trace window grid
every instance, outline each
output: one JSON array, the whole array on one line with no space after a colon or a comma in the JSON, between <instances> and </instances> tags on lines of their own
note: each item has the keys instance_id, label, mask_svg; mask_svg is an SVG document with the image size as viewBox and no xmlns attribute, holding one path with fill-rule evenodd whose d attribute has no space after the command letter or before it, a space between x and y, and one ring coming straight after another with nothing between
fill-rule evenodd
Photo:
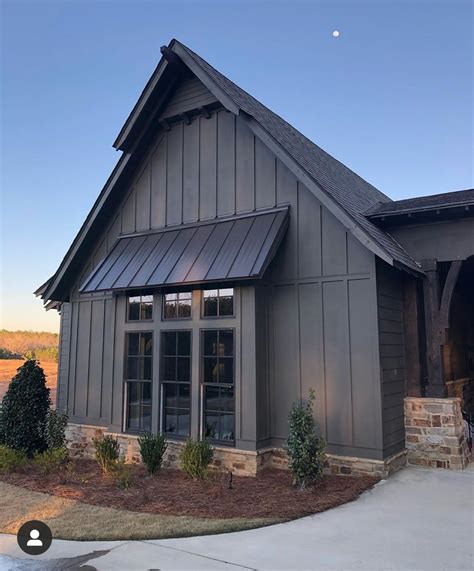
<instances>
[{"instance_id":1,"label":"window grid","mask_svg":"<svg viewBox=\"0 0 474 571\"><path fill-rule=\"evenodd\" d=\"M234 330L203 330L201 338L202 380L202 432L203 436L215 441L229 443L234 441L234 415L235 409L234 386Z\"/></svg>"},{"instance_id":2,"label":"window grid","mask_svg":"<svg viewBox=\"0 0 474 571\"><path fill-rule=\"evenodd\" d=\"M178 293L172 293L164 294L163 299L163 320L182 319L190 319L192 315L192 292L182 292Z\"/></svg>"},{"instance_id":3,"label":"window grid","mask_svg":"<svg viewBox=\"0 0 474 571\"><path fill-rule=\"evenodd\" d=\"M130 295L127 299L127 321L149 321L153 320L153 295L147 295L140 294L136 295Z\"/></svg>"},{"instance_id":4,"label":"window grid","mask_svg":"<svg viewBox=\"0 0 474 571\"><path fill-rule=\"evenodd\" d=\"M152 332L127 332L125 340L125 369L124 373L126 406L125 425L126 430L140 432L151 431L152 378L153 336Z\"/></svg>"},{"instance_id":5,"label":"window grid","mask_svg":"<svg viewBox=\"0 0 474 571\"><path fill-rule=\"evenodd\" d=\"M202 290L202 316L206 318L213 317L230 317L234 316L234 288L226 288L224 289L218 289Z\"/></svg>"},{"instance_id":6,"label":"window grid","mask_svg":"<svg viewBox=\"0 0 474 571\"><path fill-rule=\"evenodd\" d=\"M161 335L162 354L160 375L161 379L161 404L162 432L177 437L185 437L190 435L190 403L191 381L191 331L164 331Z\"/></svg>"}]
</instances>

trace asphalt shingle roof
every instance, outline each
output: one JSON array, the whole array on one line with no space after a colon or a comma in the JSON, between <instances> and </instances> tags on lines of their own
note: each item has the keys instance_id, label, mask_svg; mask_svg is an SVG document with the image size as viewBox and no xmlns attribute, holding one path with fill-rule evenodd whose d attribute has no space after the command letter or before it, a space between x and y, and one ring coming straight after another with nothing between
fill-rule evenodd
<instances>
[{"instance_id":1,"label":"asphalt shingle roof","mask_svg":"<svg viewBox=\"0 0 474 571\"><path fill-rule=\"evenodd\" d=\"M200 68L213 80L240 109L255 119L284 149L329 196L333 198L356 223L365 231L367 235L396 261L409 268L420 272L420 266L393 238L366 218L365 212L378 203L391 204L391 199L315 144L296 129L214 68L197 54L187 47L180 43L180 45Z\"/></svg>"},{"instance_id":2,"label":"asphalt shingle roof","mask_svg":"<svg viewBox=\"0 0 474 571\"><path fill-rule=\"evenodd\" d=\"M465 190L457 191L446 193L419 197L389 202L381 202L370 207L366 212L366 217L408 213L430 210L440 208L450 208L474 204L474 189L467 189Z\"/></svg>"}]
</instances>

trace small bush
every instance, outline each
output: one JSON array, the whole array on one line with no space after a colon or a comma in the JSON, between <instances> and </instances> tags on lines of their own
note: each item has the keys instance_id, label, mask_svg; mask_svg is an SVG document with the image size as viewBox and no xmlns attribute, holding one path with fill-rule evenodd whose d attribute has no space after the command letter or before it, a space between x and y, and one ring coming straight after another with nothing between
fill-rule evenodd
<instances>
[{"instance_id":1,"label":"small bush","mask_svg":"<svg viewBox=\"0 0 474 571\"><path fill-rule=\"evenodd\" d=\"M146 467L150 475L155 474L157 470L159 470L162 464L164 454L167 448L167 444L164 435L160 434L155 435L148 433L138 438L139 447L142 460Z\"/></svg>"},{"instance_id":2,"label":"small bush","mask_svg":"<svg viewBox=\"0 0 474 571\"><path fill-rule=\"evenodd\" d=\"M294 477L294 482L301 490L309 484L321 477L325 461L325 441L316 434L313 417L313 405L315 398L314 390L311 388L308 401L304 403L294 403L289 416L289 437L287 441L287 448L289 463L289 467Z\"/></svg>"},{"instance_id":3,"label":"small bush","mask_svg":"<svg viewBox=\"0 0 474 571\"><path fill-rule=\"evenodd\" d=\"M182 469L189 477L202 479L206 476L208 467L213 457L213 449L207 440L199 441L195 441L191 438L188 438L182 450L180 457L180 461Z\"/></svg>"},{"instance_id":4,"label":"small bush","mask_svg":"<svg viewBox=\"0 0 474 571\"><path fill-rule=\"evenodd\" d=\"M117 484L120 489L130 489L134 484L133 476L132 475L131 466L125 462L126 461L122 458L118 460L113 469L113 473Z\"/></svg>"},{"instance_id":5,"label":"small bush","mask_svg":"<svg viewBox=\"0 0 474 571\"><path fill-rule=\"evenodd\" d=\"M61 413L56 410L50 410L47 415L45 424L44 433L43 435L48 449L58 449L66 447L66 437L65 433L68 421L68 415L64 413Z\"/></svg>"},{"instance_id":6,"label":"small bush","mask_svg":"<svg viewBox=\"0 0 474 571\"><path fill-rule=\"evenodd\" d=\"M35 360L27 360L22 366L18 368L17 373L10 383L8 389L3 398L0 416L0 425L1 429L0 442L6 446L18 450L23 450L30 457L39 452L43 452L47 447L44 435L44 429L47 415L51 402L49 396L50 390L46 385L46 379L43 370Z\"/></svg>"},{"instance_id":7,"label":"small bush","mask_svg":"<svg viewBox=\"0 0 474 571\"><path fill-rule=\"evenodd\" d=\"M95 458L104 473L108 473L112 472L118 463L120 451L118 440L114 437L110 435L106 435L102 437L93 439L93 443L95 448Z\"/></svg>"},{"instance_id":8,"label":"small bush","mask_svg":"<svg viewBox=\"0 0 474 571\"><path fill-rule=\"evenodd\" d=\"M60 472L67 468L69 461L69 455L66 447L50 448L41 453L35 454L34 460L41 473L45 475L54 472Z\"/></svg>"},{"instance_id":9,"label":"small bush","mask_svg":"<svg viewBox=\"0 0 474 571\"><path fill-rule=\"evenodd\" d=\"M6 474L17 470L25 465L27 461L26 455L23 451L19 451L5 446L0 446L0 474Z\"/></svg>"}]
</instances>

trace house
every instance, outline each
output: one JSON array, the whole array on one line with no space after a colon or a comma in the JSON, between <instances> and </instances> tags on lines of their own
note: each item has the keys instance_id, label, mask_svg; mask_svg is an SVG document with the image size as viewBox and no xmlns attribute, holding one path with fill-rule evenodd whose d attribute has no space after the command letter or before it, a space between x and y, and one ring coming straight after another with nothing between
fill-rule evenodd
<instances>
[{"instance_id":1,"label":"house","mask_svg":"<svg viewBox=\"0 0 474 571\"><path fill-rule=\"evenodd\" d=\"M56 272L36 293L61 313L60 354L57 407L69 411L71 447L89 454L91 438L99 432L116 433L130 458L137 455L136 434L161 431L169 437L169 462L173 462L184 438L209 438L215 446L216 462L241 474L254 474L266 465L282 466L290 405L316 389L315 417L326 442L332 473L387 473L406 462L410 462L455 468L466 465L468 454L460 419L462 401L451 396L466 393L473 370L474 191L395 202L340 163L178 41L171 41L113 145L122 155ZM457 308L450 324L450 306L455 302Z\"/></svg>"}]
</instances>

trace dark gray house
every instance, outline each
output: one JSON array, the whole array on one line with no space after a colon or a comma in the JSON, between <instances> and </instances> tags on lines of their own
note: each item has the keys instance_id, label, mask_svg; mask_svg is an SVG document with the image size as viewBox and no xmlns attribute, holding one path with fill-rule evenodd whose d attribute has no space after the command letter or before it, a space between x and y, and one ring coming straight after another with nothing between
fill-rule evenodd
<instances>
[{"instance_id":1,"label":"dark gray house","mask_svg":"<svg viewBox=\"0 0 474 571\"><path fill-rule=\"evenodd\" d=\"M170 463L184 437L209 438L216 445L216 461L241 473L254 473L263 466L285 463L281 448L287 436L287 418L291 403L316 390L316 419L328 443L329 461L332 471L385 473L406 459L404 405L406 395L447 397L441 361L442 345L426 343L424 297L427 283L438 288L453 277L448 264L474 255L473 192L465 192L464 202L449 224L461 227L459 241L467 243L461 254L416 253L422 239L411 224L417 217L393 201L313 143L179 42L174 40L161 51L163 56L113 145L122 155L56 273L36 293L61 313L61 338L57 407L69 411L71 445L88 453L91 436L102 431L117 433L129 457L136 456L136 435L144 431L163 431L170 438ZM447 221L453 209L428 203L421 220L427 226ZM463 379L472 375L472 361L466 363ZM427 361L432 375L433 393L429 393ZM438 320L438 301L436 297L431 318ZM437 276L436 258L447 264ZM472 262L464 280L472 284ZM472 326L469 343L474 346Z\"/></svg>"}]
</instances>

